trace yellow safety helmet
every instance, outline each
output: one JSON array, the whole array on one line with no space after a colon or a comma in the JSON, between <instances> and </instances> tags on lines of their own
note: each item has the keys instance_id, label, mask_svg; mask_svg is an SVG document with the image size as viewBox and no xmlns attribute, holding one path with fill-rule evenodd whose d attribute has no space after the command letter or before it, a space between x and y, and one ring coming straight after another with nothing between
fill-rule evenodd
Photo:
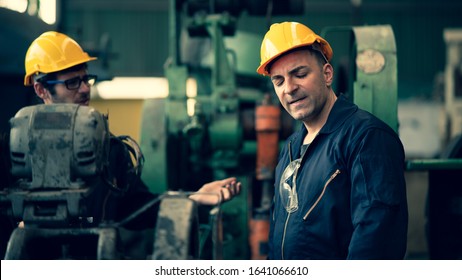
<instances>
[{"instance_id":1,"label":"yellow safety helmet","mask_svg":"<svg viewBox=\"0 0 462 280\"><path fill-rule=\"evenodd\" d=\"M24 81L24 85L28 86L33 84L32 75L42 73L46 74L66 69L76 65L98 59L95 57L90 57L80 46L76 41L64 34L53 31L48 31L41 35L32 42L25 56L25 69L26 73Z\"/></svg>"},{"instance_id":2,"label":"yellow safety helmet","mask_svg":"<svg viewBox=\"0 0 462 280\"><path fill-rule=\"evenodd\" d=\"M298 22L283 22L281 23L276 23L271 25L270 29L266 34L261 45L261 61L260 66L256 69L258 74L269 76L269 72L266 68L268 64L286 52L299 47L311 45L316 42L319 44L320 50L329 62L334 54L331 47L327 41L315 33L308 27Z\"/></svg>"}]
</instances>

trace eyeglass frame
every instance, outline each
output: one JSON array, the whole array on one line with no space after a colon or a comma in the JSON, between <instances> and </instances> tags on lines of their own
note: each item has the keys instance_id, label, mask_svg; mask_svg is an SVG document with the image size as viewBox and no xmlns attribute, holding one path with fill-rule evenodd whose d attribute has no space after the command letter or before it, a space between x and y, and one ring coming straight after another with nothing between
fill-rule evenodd
<instances>
[{"instance_id":1,"label":"eyeglass frame","mask_svg":"<svg viewBox=\"0 0 462 280\"><path fill-rule=\"evenodd\" d=\"M82 81L83 83L84 81L87 86L92 86L96 83L97 79L97 75L89 74L87 74L82 77L79 76L75 77L65 80L51 80L43 81L44 83L52 85L60 84L64 84L68 90L75 90L80 88ZM78 86L74 87L70 87L69 84L70 83L78 79Z\"/></svg>"}]
</instances>

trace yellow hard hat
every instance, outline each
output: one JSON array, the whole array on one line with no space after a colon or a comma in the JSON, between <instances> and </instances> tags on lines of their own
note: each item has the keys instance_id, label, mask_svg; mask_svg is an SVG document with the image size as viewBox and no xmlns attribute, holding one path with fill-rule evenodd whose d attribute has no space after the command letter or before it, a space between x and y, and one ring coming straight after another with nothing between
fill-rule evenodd
<instances>
[{"instance_id":1,"label":"yellow hard hat","mask_svg":"<svg viewBox=\"0 0 462 280\"><path fill-rule=\"evenodd\" d=\"M316 42L319 44L320 50L329 62L334 54L331 47L327 41L315 33L308 27L298 22L283 22L272 24L269 30L266 34L261 45L261 61L260 65L257 69L257 73L268 76L269 72L266 68L269 63L288 51L299 47L311 45Z\"/></svg>"},{"instance_id":2,"label":"yellow hard hat","mask_svg":"<svg viewBox=\"0 0 462 280\"><path fill-rule=\"evenodd\" d=\"M97 58L89 56L80 46L76 41L64 34L53 31L48 31L41 35L32 42L26 54L25 61L25 69L26 73L24 81L24 86L32 85L32 75L40 73L50 73L66 69L76 65L97 59Z\"/></svg>"}]
</instances>

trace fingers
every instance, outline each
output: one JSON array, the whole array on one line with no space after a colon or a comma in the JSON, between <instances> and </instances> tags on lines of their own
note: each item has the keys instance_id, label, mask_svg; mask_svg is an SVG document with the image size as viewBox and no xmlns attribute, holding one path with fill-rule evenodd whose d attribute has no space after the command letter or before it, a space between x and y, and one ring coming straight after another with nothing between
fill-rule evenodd
<instances>
[{"instance_id":1,"label":"fingers","mask_svg":"<svg viewBox=\"0 0 462 280\"><path fill-rule=\"evenodd\" d=\"M235 177L232 177L221 180L214 181L203 185L196 194L190 196L190 198L202 204L209 205L213 205L231 200L235 196L239 194L241 190L241 183L237 181ZM209 193L202 196L201 193ZM211 196L212 193L216 194L216 196Z\"/></svg>"},{"instance_id":2,"label":"fingers","mask_svg":"<svg viewBox=\"0 0 462 280\"><path fill-rule=\"evenodd\" d=\"M235 196L239 194L241 189L241 184L240 182L236 182L235 180L236 179L232 180L227 184L222 186L221 194L223 201L227 201L231 199Z\"/></svg>"},{"instance_id":3,"label":"fingers","mask_svg":"<svg viewBox=\"0 0 462 280\"><path fill-rule=\"evenodd\" d=\"M230 177L219 181L223 186L225 186L234 182L236 182L236 178L234 177Z\"/></svg>"}]
</instances>

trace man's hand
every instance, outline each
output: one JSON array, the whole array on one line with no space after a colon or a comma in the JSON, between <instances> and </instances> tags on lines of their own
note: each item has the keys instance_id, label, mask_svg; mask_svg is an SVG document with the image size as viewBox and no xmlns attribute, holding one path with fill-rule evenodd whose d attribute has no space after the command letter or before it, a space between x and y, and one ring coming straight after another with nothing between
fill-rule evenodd
<instances>
[{"instance_id":1,"label":"man's hand","mask_svg":"<svg viewBox=\"0 0 462 280\"><path fill-rule=\"evenodd\" d=\"M198 191L198 192L190 196L191 199L201 204L208 205L214 205L225 202L231 200L235 196L239 194L241 189L241 183L236 181L236 177L232 177L221 180L214 181L203 185Z\"/></svg>"}]
</instances>

